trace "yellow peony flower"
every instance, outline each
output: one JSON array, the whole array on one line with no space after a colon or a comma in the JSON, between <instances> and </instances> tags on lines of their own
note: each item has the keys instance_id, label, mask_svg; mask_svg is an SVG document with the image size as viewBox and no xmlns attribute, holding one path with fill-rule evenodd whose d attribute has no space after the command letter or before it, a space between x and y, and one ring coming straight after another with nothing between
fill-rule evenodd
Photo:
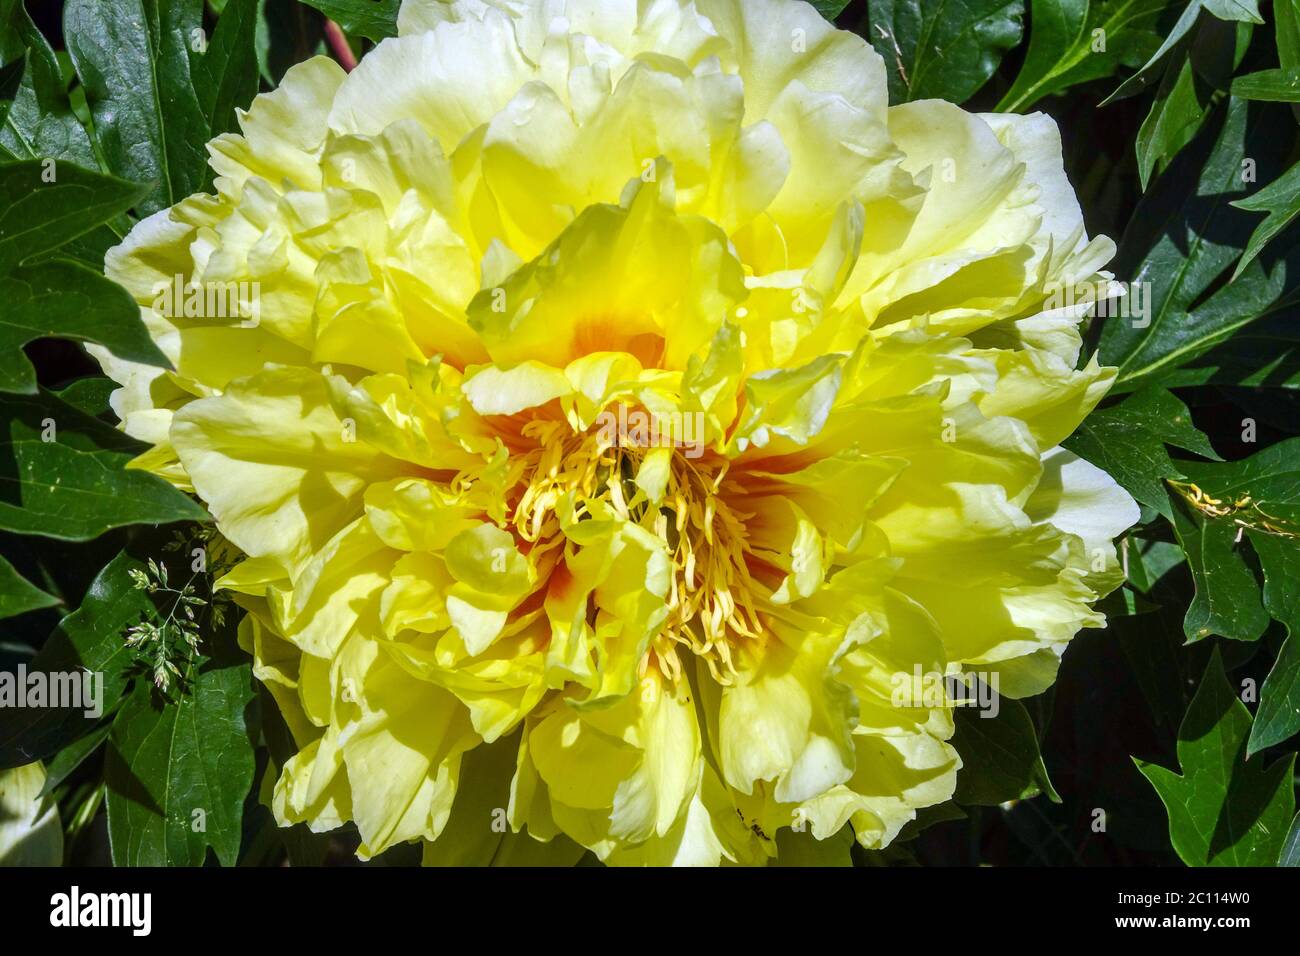
<instances>
[{"instance_id":1,"label":"yellow peony flower","mask_svg":"<svg viewBox=\"0 0 1300 956\"><path fill-rule=\"evenodd\" d=\"M1112 241L1088 238L1047 116L975 115L938 100L887 106L885 65L867 44L790 0L406 0L397 37L379 44L350 75L325 57L301 63L209 147L218 195L196 195L140 223L107 258L107 274L131 291L174 372L128 364L99 349L126 431L154 446L137 463L198 494L245 560L222 581L249 611L240 634L300 746L273 790L277 819L322 830L355 821L366 857L402 841L425 840L427 862L573 860L584 846L609 864L765 863L785 827L824 840L848 826L864 848L885 847L920 809L951 798L958 769L951 698L897 695L919 675L982 675L1014 698L1048 687L1071 636L1104 620L1090 605L1120 581L1111 540L1138 517L1134 503L1106 474L1058 447L1109 388L1115 370L1078 362L1084 302L1061 306L1054 292L1104 282ZM164 289L251 289L254 307L219 316Z\"/></svg>"}]
</instances>

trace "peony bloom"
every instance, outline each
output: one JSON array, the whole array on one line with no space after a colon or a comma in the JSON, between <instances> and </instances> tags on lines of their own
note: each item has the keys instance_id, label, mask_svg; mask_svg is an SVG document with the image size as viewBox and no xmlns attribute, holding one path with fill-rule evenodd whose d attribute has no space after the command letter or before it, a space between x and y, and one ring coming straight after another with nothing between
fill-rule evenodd
<instances>
[{"instance_id":1,"label":"peony bloom","mask_svg":"<svg viewBox=\"0 0 1300 956\"><path fill-rule=\"evenodd\" d=\"M350 75L324 57L300 64L209 147L218 195L197 195L141 222L107 258L106 273L131 291L174 372L132 365L99 350L125 430L153 445L136 463L197 494L244 560L222 580L248 610L240 634L300 747L274 786L277 819L322 830L355 821L364 857L419 839L429 862L573 859L583 846L609 864L765 863L786 827L823 841L848 825L863 847L885 847L918 810L951 798L962 759L952 746L953 700L897 691L921 675L983 675L1013 698L1048 687L1071 636L1104 620L1090 605L1120 582L1112 539L1138 517L1134 503L1106 474L1058 447L1109 388L1114 370L1078 362L1083 303L1061 305L1057 291L1103 282L1113 242L1086 236L1053 121L1042 115L973 115L940 100L887 106L885 65L867 44L790 0L406 0L397 37L379 44ZM256 309L159 308L162 288L252 289Z\"/></svg>"}]
</instances>

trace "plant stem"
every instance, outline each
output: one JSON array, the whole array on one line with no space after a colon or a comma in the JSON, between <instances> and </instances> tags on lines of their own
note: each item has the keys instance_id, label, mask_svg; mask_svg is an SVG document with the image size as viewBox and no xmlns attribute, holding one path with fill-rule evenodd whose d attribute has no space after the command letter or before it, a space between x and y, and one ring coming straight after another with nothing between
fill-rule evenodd
<instances>
[{"instance_id":1,"label":"plant stem","mask_svg":"<svg viewBox=\"0 0 1300 956\"><path fill-rule=\"evenodd\" d=\"M324 26L324 33L329 44L340 64L347 72L351 72L357 65L357 60L341 28L332 20L327 19Z\"/></svg>"}]
</instances>

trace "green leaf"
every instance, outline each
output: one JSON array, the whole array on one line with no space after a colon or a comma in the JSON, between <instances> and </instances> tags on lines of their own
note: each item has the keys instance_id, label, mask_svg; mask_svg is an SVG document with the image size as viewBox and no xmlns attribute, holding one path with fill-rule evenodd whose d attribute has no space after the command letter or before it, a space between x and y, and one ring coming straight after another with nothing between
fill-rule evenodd
<instances>
[{"instance_id":1,"label":"green leaf","mask_svg":"<svg viewBox=\"0 0 1300 956\"><path fill-rule=\"evenodd\" d=\"M1175 528L1186 549L1197 588L1197 595L1187 615L1187 635L1194 640L1211 632L1235 639L1256 640L1267 626L1269 614L1291 627L1294 602L1289 599L1284 582L1294 560L1295 540L1266 533L1270 527L1280 530L1300 524L1300 437L1270 446L1247 459L1233 462L1178 462L1186 480L1196 487L1181 486L1185 505L1176 514ZM1250 530L1252 544L1265 569L1266 587L1262 604L1255 575L1243 559L1239 539L1244 529ZM1197 488L1204 504L1195 512L1187 498L1195 498ZM1188 540L1196 543L1196 551L1189 547Z\"/></svg>"},{"instance_id":2,"label":"green leaf","mask_svg":"<svg viewBox=\"0 0 1300 956\"><path fill-rule=\"evenodd\" d=\"M1287 739L1300 731L1300 542L1250 529L1247 533L1260 561L1265 579L1264 604L1270 615L1286 627L1288 636L1279 650L1275 663L1262 685L1259 704L1248 747L1248 756Z\"/></svg>"},{"instance_id":3,"label":"green leaf","mask_svg":"<svg viewBox=\"0 0 1300 956\"><path fill-rule=\"evenodd\" d=\"M1300 866L1300 813L1293 820L1278 858L1277 865L1281 867L1295 867Z\"/></svg>"},{"instance_id":4,"label":"green leaf","mask_svg":"<svg viewBox=\"0 0 1300 956\"><path fill-rule=\"evenodd\" d=\"M1300 67L1300 0L1275 0L1273 7L1275 22L1275 35L1279 62L1284 71Z\"/></svg>"},{"instance_id":5,"label":"green leaf","mask_svg":"<svg viewBox=\"0 0 1300 956\"><path fill-rule=\"evenodd\" d=\"M516 732L507 738L477 747L467 753L463 758L457 792L466 796L454 802L442 836L434 843L426 844L423 855L424 865L443 867L488 866L503 842L513 835L507 831L503 833L493 826L493 808L507 805L509 798L509 784L517 757L520 734Z\"/></svg>"},{"instance_id":6,"label":"green leaf","mask_svg":"<svg viewBox=\"0 0 1300 956\"><path fill-rule=\"evenodd\" d=\"M998 697L999 709L995 717L985 717L985 711L960 706L956 711L956 730L951 743L962 754L963 766L959 772L955 800L962 805L995 805L1044 793L1055 802L1061 802L1050 781L1039 750L1037 734L1033 722L1023 704L1010 698Z\"/></svg>"},{"instance_id":7,"label":"green leaf","mask_svg":"<svg viewBox=\"0 0 1300 956\"><path fill-rule=\"evenodd\" d=\"M109 249L119 244L132 227L133 221L128 214L120 214L109 221L74 239L57 249L33 258L33 262L54 259L77 262L88 267L98 276L103 273L106 254Z\"/></svg>"},{"instance_id":8,"label":"green leaf","mask_svg":"<svg viewBox=\"0 0 1300 956\"><path fill-rule=\"evenodd\" d=\"M870 0L870 41L887 64L891 104L935 97L960 104L976 92L995 71L1004 53L1019 43L1023 28L1023 0Z\"/></svg>"},{"instance_id":9,"label":"green leaf","mask_svg":"<svg viewBox=\"0 0 1300 956\"><path fill-rule=\"evenodd\" d=\"M1201 5L1220 20L1259 24L1264 22L1258 7L1258 0L1201 0Z\"/></svg>"},{"instance_id":10,"label":"green leaf","mask_svg":"<svg viewBox=\"0 0 1300 956\"><path fill-rule=\"evenodd\" d=\"M1173 518L1164 479L1184 477L1166 449L1167 444L1210 458L1218 458L1205 435L1194 426L1187 408L1169 392L1156 388L1147 388L1128 397L1120 404L1093 412L1064 444L1069 450L1106 471L1140 502L1156 509L1167 518Z\"/></svg>"},{"instance_id":11,"label":"green leaf","mask_svg":"<svg viewBox=\"0 0 1300 956\"><path fill-rule=\"evenodd\" d=\"M194 89L190 50L202 25L202 0L68 0L64 8L64 35L91 110L96 140L111 171L124 179L152 183L154 188L138 206L144 216L171 205L202 189L207 173L208 122Z\"/></svg>"},{"instance_id":12,"label":"green leaf","mask_svg":"<svg viewBox=\"0 0 1300 956\"><path fill-rule=\"evenodd\" d=\"M1253 38L1255 25L1251 23L1225 21L1212 16L1200 19L1195 34L1189 45L1190 58L1197 77L1216 91L1228 92L1234 75L1246 56Z\"/></svg>"},{"instance_id":13,"label":"green leaf","mask_svg":"<svg viewBox=\"0 0 1300 956\"><path fill-rule=\"evenodd\" d=\"M1147 187L1153 171L1166 163L1191 141L1200 127L1207 111L1208 97L1200 94L1190 57L1185 55L1168 65L1154 100L1151 109L1139 130L1136 145L1140 180L1143 190Z\"/></svg>"},{"instance_id":14,"label":"green leaf","mask_svg":"<svg viewBox=\"0 0 1300 956\"><path fill-rule=\"evenodd\" d=\"M1260 692L1260 700L1247 751L1249 757L1300 732L1300 541L1249 527L1246 532L1264 571L1264 608L1287 629L1287 637ZM1300 478L1300 440L1275 445L1239 465L1252 477L1216 483L1214 473L1200 476L1210 485L1223 493L1251 494L1249 487L1274 498L1265 499L1264 509L1282 510L1273 504L1294 507L1300 500L1294 481ZM1290 477L1287 469L1287 457L1291 459ZM1263 456L1265 468L1255 461ZM1267 467L1274 458L1278 467Z\"/></svg>"},{"instance_id":15,"label":"green leaf","mask_svg":"<svg viewBox=\"0 0 1300 956\"><path fill-rule=\"evenodd\" d=\"M12 617L31 611L56 605L60 602L57 598L42 591L22 577L4 557L0 555L0 619Z\"/></svg>"},{"instance_id":16,"label":"green leaf","mask_svg":"<svg viewBox=\"0 0 1300 956\"><path fill-rule=\"evenodd\" d=\"M1104 613L1108 621L1122 617L1148 614L1159 610L1159 606L1146 599L1136 591L1128 587L1120 587L1105 597L1095 605L1096 609Z\"/></svg>"},{"instance_id":17,"label":"green leaf","mask_svg":"<svg viewBox=\"0 0 1300 956\"><path fill-rule=\"evenodd\" d=\"M213 137L237 129L236 109L246 109L258 90L259 81L255 43L258 0L229 0L223 9L210 43L194 64L194 84L200 108L206 118L209 137Z\"/></svg>"},{"instance_id":18,"label":"green leaf","mask_svg":"<svg viewBox=\"0 0 1300 956\"><path fill-rule=\"evenodd\" d=\"M588 851L561 832L548 842L541 842L522 831L518 833L508 832L503 835L500 845L490 864L494 867L566 867L576 866ZM426 850L436 844L425 843Z\"/></svg>"},{"instance_id":19,"label":"green leaf","mask_svg":"<svg viewBox=\"0 0 1300 956\"><path fill-rule=\"evenodd\" d=\"M1187 557L1195 586L1195 595L1184 617L1184 631L1189 644L1215 634L1234 640L1255 641L1263 634L1270 618L1262 605L1259 586L1252 571L1244 561L1236 540L1239 529L1230 522L1212 519L1194 511L1182 500L1173 508L1173 522L1176 535Z\"/></svg>"},{"instance_id":20,"label":"green leaf","mask_svg":"<svg viewBox=\"0 0 1300 956\"><path fill-rule=\"evenodd\" d=\"M1262 169L1271 168L1287 145L1269 126L1278 119L1275 107L1251 106L1234 99L1225 109L1218 110L1191 148L1183 150L1140 203L1121 245L1115 270L1146 290L1148 312L1143 323L1121 318L1102 322L1099 348L1102 364L1118 366L1117 389L1129 390L1144 382L1156 382L1230 337L1235 331L1285 306L1300 282L1300 250L1292 250L1266 270L1260 262L1251 263L1239 280L1220 286L1219 281L1239 256L1253 227L1247 216L1228 205L1244 190L1243 163L1248 158Z\"/></svg>"},{"instance_id":21,"label":"green leaf","mask_svg":"<svg viewBox=\"0 0 1300 956\"><path fill-rule=\"evenodd\" d=\"M89 540L114 527L139 523L161 524L184 520L206 520L205 510L159 477L124 467L144 447L110 426L63 403L45 391L33 396L0 396L0 417L5 431L0 437L0 529L69 540Z\"/></svg>"},{"instance_id":22,"label":"green leaf","mask_svg":"<svg viewBox=\"0 0 1300 956\"><path fill-rule=\"evenodd\" d=\"M1041 99L1081 83L1110 76L1122 67L1136 68L1148 60L1161 44L1159 24L1169 11L1177 8L1177 0L1032 0L1029 42L1024 62L1014 83L996 107L998 111L1026 111Z\"/></svg>"},{"instance_id":23,"label":"green leaf","mask_svg":"<svg viewBox=\"0 0 1300 956\"><path fill-rule=\"evenodd\" d=\"M160 700L150 683L139 682L114 720L106 763L108 824L113 863L118 866L202 866L210 846L222 864L232 867L238 860L244 801L252 786L255 761L244 712L255 698L249 663L223 658L202 661L188 691L175 702Z\"/></svg>"},{"instance_id":24,"label":"green leaf","mask_svg":"<svg viewBox=\"0 0 1300 956\"><path fill-rule=\"evenodd\" d=\"M1250 500L1235 510L1234 517L1257 522L1261 519L1273 519L1277 522L1295 524L1300 523L1300 437L1294 437L1271 445L1246 459L1233 462L1179 462L1187 478L1213 497L1234 505L1246 499Z\"/></svg>"},{"instance_id":25,"label":"green leaf","mask_svg":"<svg viewBox=\"0 0 1300 956\"><path fill-rule=\"evenodd\" d=\"M81 168L71 162L53 158L0 163L0 193L8 210L0 218L11 223L4 229L15 241L6 249L2 278L20 261L31 268L51 260L73 260L89 267L89 271L60 277L54 292L88 293L107 299L100 308L104 313L92 322L74 314L84 307L85 295L53 307L71 327L95 329L83 338L105 337L137 355L140 361L166 364L139 320L139 309L133 302L124 307L122 293L109 291L113 286L102 275L104 251L119 240L130 226L123 212L146 192L146 188ZM32 303L32 291L21 286L27 278L21 268L12 273L20 288L0 298L0 324L19 322L19 312L28 311L27 325L37 329L54 326L53 316L45 314L46 301L38 310ZM0 387L29 392L34 390L34 376L19 348L29 339L0 340ZM37 273L37 288L49 287Z\"/></svg>"},{"instance_id":26,"label":"green leaf","mask_svg":"<svg viewBox=\"0 0 1300 956\"><path fill-rule=\"evenodd\" d=\"M65 388L53 393L62 401L88 415L99 417L110 411L110 395L119 387L117 383L103 376L90 376L70 382Z\"/></svg>"},{"instance_id":27,"label":"green leaf","mask_svg":"<svg viewBox=\"0 0 1300 956\"><path fill-rule=\"evenodd\" d=\"M1247 74L1234 78L1231 84L1231 94L1242 99L1281 102L1300 102L1300 69L1269 69Z\"/></svg>"},{"instance_id":28,"label":"green leaf","mask_svg":"<svg viewBox=\"0 0 1300 956\"><path fill-rule=\"evenodd\" d=\"M171 365L141 323L138 305L124 289L80 264L54 261L21 268L0 279L0 379L0 390L32 394L37 391L34 371L21 346L40 338L55 337L100 344L120 358L160 367Z\"/></svg>"},{"instance_id":29,"label":"green leaf","mask_svg":"<svg viewBox=\"0 0 1300 956\"><path fill-rule=\"evenodd\" d=\"M845 825L836 833L822 840L816 839L810 831L797 832L790 828L781 828L776 834L777 856L774 865L781 868L790 867L800 868L815 867L849 867L853 865L851 855L854 840L852 827Z\"/></svg>"},{"instance_id":30,"label":"green leaf","mask_svg":"<svg viewBox=\"0 0 1300 956\"><path fill-rule=\"evenodd\" d=\"M1251 196L1232 202L1234 207L1254 212L1263 212L1267 214L1264 220L1255 228L1233 274L1234 281L1250 265L1268 243L1300 214L1300 162L1278 178Z\"/></svg>"},{"instance_id":31,"label":"green leaf","mask_svg":"<svg viewBox=\"0 0 1300 956\"><path fill-rule=\"evenodd\" d=\"M1184 9L1170 31L1145 63L1132 75L1123 81L1117 89L1099 105L1104 106L1116 100L1137 94L1156 79L1160 66L1168 55L1189 35L1199 16L1202 6L1202 0L1193 0Z\"/></svg>"},{"instance_id":32,"label":"green leaf","mask_svg":"<svg viewBox=\"0 0 1300 956\"><path fill-rule=\"evenodd\" d=\"M1168 812L1170 841L1181 859L1189 866L1246 866L1271 865L1278 859L1295 807L1292 777L1294 753L1268 767L1245 761L1245 748L1252 718L1229 684L1216 646L1200 685L1180 728L1177 747L1181 775L1153 763L1134 760L1159 795Z\"/></svg>"},{"instance_id":33,"label":"green leaf","mask_svg":"<svg viewBox=\"0 0 1300 956\"><path fill-rule=\"evenodd\" d=\"M465 755L456 792L465 796L456 800L442 834L437 841L424 844L422 865L440 867L495 866L573 866L584 853L584 849L563 835L544 843L523 832L500 831L494 824L494 808L507 806L510 795L510 781L513 775L520 735L517 731L509 737L476 747ZM289 755L297 749L291 746Z\"/></svg>"},{"instance_id":34,"label":"green leaf","mask_svg":"<svg viewBox=\"0 0 1300 956\"><path fill-rule=\"evenodd\" d=\"M133 568L143 570L145 565L124 553L116 557L95 577L80 607L62 620L28 667L28 672L69 673L83 669L103 675L102 710L107 713L117 705L126 687L133 654L124 642L124 631L153 608L146 594L135 587L128 572ZM18 709L0 725L0 768L18 766L40 759L47 759L94 730L101 718L85 716L85 708Z\"/></svg>"},{"instance_id":35,"label":"green leaf","mask_svg":"<svg viewBox=\"0 0 1300 956\"><path fill-rule=\"evenodd\" d=\"M1200 131L1218 90L1226 90L1251 41L1252 26L1247 23L1226 23L1206 16L1194 35L1183 39L1170 57L1151 109L1138 132L1138 178L1145 191L1154 172L1165 168Z\"/></svg>"},{"instance_id":36,"label":"green leaf","mask_svg":"<svg viewBox=\"0 0 1300 956\"><path fill-rule=\"evenodd\" d=\"M57 248L128 208L145 194L139 185L87 170L70 163L45 164L34 160L0 163L0 275L9 272L19 264Z\"/></svg>"},{"instance_id":37,"label":"green leaf","mask_svg":"<svg viewBox=\"0 0 1300 956\"><path fill-rule=\"evenodd\" d=\"M818 10L826 20L833 22L838 15L849 5L850 0L810 0L812 6Z\"/></svg>"},{"instance_id":38,"label":"green leaf","mask_svg":"<svg viewBox=\"0 0 1300 956\"><path fill-rule=\"evenodd\" d=\"M375 42L397 35L397 17L401 0L302 0L306 5L317 9L340 26L345 33L364 37Z\"/></svg>"},{"instance_id":39,"label":"green leaf","mask_svg":"<svg viewBox=\"0 0 1300 956\"><path fill-rule=\"evenodd\" d=\"M26 53L18 58L0 67L0 129L4 126L10 108L19 89L26 70Z\"/></svg>"},{"instance_id":40,"label":"green leaf","mask_svg":"<svg viewBox=\"0 0 1300 956\"><path fill-rule=\"evenodd\" d=\"M1300 388L1300 329L1289 315L1273 315L1250 324L1236 331L1231 337L1192 359L1178 369L1160 376L1162 383L1171 388L1208 384L1220 384L1278 388Z\"/></svg>"},{"instance_id":41,"label":"green leaf","mask_svg":"<svg viewBox=\"0 0 1300 956\"><path fill-rule=\"evenodd\" d=\"M954 802L948 802L918 809L915 817L904 825L897 837L898 843L904 843L914 839L931 826L946 822L968 819L968 815Z\"/></svg>"},{"instance_id":42,"label":"green leaf","mask_svg":"<svg viewBox=\"0 0 1300 956\"><path fill-rule=\"evenodd\" d=\"M1300 730L1300 632L1293 630L1280 649L1276 660L1261 689L1260 701L1248 746L1248 756L1252 756L1265 748L1289 739Z\"/></svg>"},{"instance_id":43,"label":"green leaf","mask_svg":"<svg viewBox=\"0 0 1300 956\"><path fill-rule=\"evenodd\" d=\"M26 56L26 70L0 127L0 157L22 159L46 157L70 161L93 169L98 164L87 130L73 112L57 60L48 43L26 13L21 0L0 0L0 63L11 64Z\"/></svg>"},{"instance_id":44,"label":"green leaf","mask_svg":"<svg viewBox=\"0 0 1300 956\"><path fill-rule=\"evenodd\" d=\"M1185 556L1178 545L1170 542L1156 540L1148 541L1129 535L1124 542L1125 561L1128 570L1127 579L1141 593L1148 594L1164 575L1185 561Z\"/></svg>"},{"instance_id":45,"label":"green leaf","mask_svg":"<svg viewBox=\"0 0 1300 956\"><path fill-rule=\"evenodd\" d=\"M107 719L84 736L64 747L47 762L47 776L42 793L50 793L69 776L106 741L112 726L111 719Z\"/></svg>"}]
</instances>

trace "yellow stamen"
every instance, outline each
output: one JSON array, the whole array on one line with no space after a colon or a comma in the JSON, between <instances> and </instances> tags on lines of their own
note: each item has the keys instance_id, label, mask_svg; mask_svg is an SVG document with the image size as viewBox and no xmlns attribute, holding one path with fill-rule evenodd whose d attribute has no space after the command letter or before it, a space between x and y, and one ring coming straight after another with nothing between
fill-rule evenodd
<instances>
[{"instance_id":1,"label":"yellow stamen","mask_svg":"<svg viewBox=\"0 0 1300 956\"><path fill-rule=\"evenodd\" d=\"M758 608L765 590L752 579L746 562L747 538L743 524L749 516L732 510L720 492L730 462L724 459L691 459L679 451L672 456L662 506L657 508L631 480L641 466L646 450L634 444L612 444L597 432L574 433L565 421L540 420L527 423L520 432L537 445L522 456L522 493L510 512L510 521L521 538L536 545L535 554L558 548L562 538L557 508L569 496L579 518L590 513L588 502L601 501L622 519L636 522L660 539L675 568L667 593L668 617L642 665L653 663L668 679L677 680L683 673L677 647L683 646L705 661L715 681L730 683L737 667L734 651L741 643L762 640L763 631Z\"/></svg>"}]
</instances>

